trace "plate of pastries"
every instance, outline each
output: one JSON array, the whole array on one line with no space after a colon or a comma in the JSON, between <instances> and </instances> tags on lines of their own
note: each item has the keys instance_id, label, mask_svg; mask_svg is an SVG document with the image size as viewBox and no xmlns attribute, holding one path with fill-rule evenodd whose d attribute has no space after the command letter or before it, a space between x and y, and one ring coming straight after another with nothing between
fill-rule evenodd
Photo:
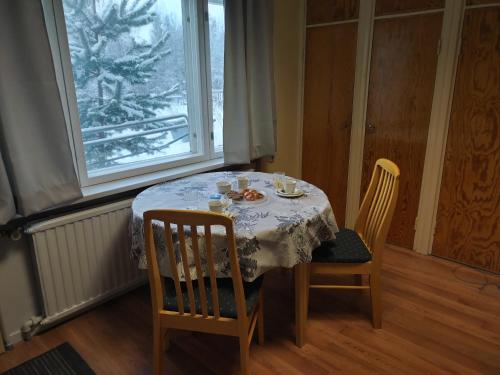
<instances>
[{"instance_id":1,"label":"plate of pastries","mask_svg":"<svg viewBox=\"0 0 500 375\"><path fill-rule=\"evenodd\" d=\"M231 191L227 194L228 198L232 199L234 203L238 203L243 202L248 203L259 202L265 199L266 195L264 192L253 189L251 189L247 188L239 192L235 191Z\"/></svg>"}]
</instances>

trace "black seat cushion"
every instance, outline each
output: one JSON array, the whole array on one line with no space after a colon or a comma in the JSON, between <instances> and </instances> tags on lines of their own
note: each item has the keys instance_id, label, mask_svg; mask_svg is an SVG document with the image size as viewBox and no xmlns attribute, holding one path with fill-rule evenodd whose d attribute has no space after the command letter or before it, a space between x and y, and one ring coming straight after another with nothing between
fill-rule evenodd
<instances>
[{"instance_id":1,"label":"black seat cushion","mask_svg":"<svg viewBox=\"0 0 500 375\"><path fill-rule=\"evenodd\" d=\"M237 318L237 312L232 278L217 278L218 297L220 310L220 316L228 318ZM259 296L259 292L263 281L263 275L252 282L243 282L246 301L247 315L251 313L257 304ZM174 280L170 278L165 278L165 289L164 306L166 310L174 311L178 311ZM207 301L208 315L214 315L212 300L212 290L210 287L210 280L207 276L204 280ZM199 290L198 281L193 279L193 286L195 301L196 313L202 314ZM189 313L189 301L186 283L181 281L181 286L183 297L184 311Z\"/></svg>"},{"instance_id":2,"label":"black seat cushion","mask_svg":"<svg viewBox=\"0 0 500 375\"><path fill-rule=\"evenodd\" d=\"M322 243L322 245L314 250L312 254L312 262L331 263L364 263L371 260L371 254L359 236L355 231L348 229L341 229L336 235L336 239L333 241L329 241Z\"/></svg>"}]
</instances>

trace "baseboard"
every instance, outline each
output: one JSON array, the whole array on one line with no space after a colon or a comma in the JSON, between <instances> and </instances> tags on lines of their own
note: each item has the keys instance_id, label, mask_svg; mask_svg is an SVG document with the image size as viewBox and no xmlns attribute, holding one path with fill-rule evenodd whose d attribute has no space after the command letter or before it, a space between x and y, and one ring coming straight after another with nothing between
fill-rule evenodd
<instances>
[{"instance_id":1,"label":"baseboard","mask_svg":"<svg viewBox=\"0 0 500 375\"><path fill-rule=\"evenodd\" d=\"M22 335L20 330L16 330L16 331L9 333L5 338L5 343L6 347L8 347L17 344L18 342L22 341Z\"/></svg>"}]
</instances>

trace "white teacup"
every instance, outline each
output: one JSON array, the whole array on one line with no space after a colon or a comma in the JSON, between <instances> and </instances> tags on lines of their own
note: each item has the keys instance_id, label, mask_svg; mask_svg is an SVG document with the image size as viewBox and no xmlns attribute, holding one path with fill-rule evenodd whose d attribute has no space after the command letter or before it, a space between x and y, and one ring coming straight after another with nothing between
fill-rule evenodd
<instances>
[{"instance_id":1,"label":"white teacup","mask_svg":"<svg viewBox=\"0 0 500 375\"><path fill-rule=\"evenodd\" d=\"M296 180L292 179L286 179L284 189L286 194L291 194L295 193L296 185L297 184Z\"/></svg>"},{"instance_id":2,"label":"white teacup","mask_svg":"<svg viewBox=\"0 0 500 375\"><path fill-rule=\"evenodd\" d=\"M231 184L229 181L221 180L223 181L219 181L216 183L218 192L221 194L226 194L230 192L231 190Z\"/></svg>"},{"instance_id":3,"label":"white teacup","mask_svg":"<svg viewBox=\"0 0 500 375\"><path fill-rule=\"evenodd\" d=\"M213 212L220 213L223 211L223 205L221 201L219 200L209 200L208 203L209 210Z\"/></svg>"},{"instance_id":4,"label":"white teacup","mask_svg":"<svg viewBox=\"0 0 500 375\"><path fill-rule=\"evenodd\" d=\"M248 177L244 176L238 176L237 179L238 184L238 188L240 191L245 189L248 188L249 182Z\"/></svg>"}]
</instances>

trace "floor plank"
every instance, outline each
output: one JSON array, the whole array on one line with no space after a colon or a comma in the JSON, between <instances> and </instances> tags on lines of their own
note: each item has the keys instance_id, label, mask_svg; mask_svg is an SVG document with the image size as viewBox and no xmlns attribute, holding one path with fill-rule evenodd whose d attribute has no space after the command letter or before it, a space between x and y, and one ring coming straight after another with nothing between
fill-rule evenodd
<instances>
[{"instance_id":1,"label":"floor plank","mask_svg":"<svg viewBox=\"0 0 500 375\"><path fill-rule=\"evenodd\" d=\"M500 298L499 277L444 260L390 247L384 255L382 278L383 292L383 329L373 330L369 318L369 302L366 291L338 291L312 290L306 344L301 350L294 345L293 304L292 272L276 270L266 276L266 342L264 346L251 345L251 372L255 374L329 374L334 373L367 374L379 373L388 374L500 374ZM37 336L31 341L17 344L13 350L0 356L0 373L65 341L69 341L98 374L151 374L151 325L148 287L143 287ZM237 339L198 333L174 332L170 351L166 354L168 374L220 374L237 373L239 368Z\"/></svg>"}]
</instances>

